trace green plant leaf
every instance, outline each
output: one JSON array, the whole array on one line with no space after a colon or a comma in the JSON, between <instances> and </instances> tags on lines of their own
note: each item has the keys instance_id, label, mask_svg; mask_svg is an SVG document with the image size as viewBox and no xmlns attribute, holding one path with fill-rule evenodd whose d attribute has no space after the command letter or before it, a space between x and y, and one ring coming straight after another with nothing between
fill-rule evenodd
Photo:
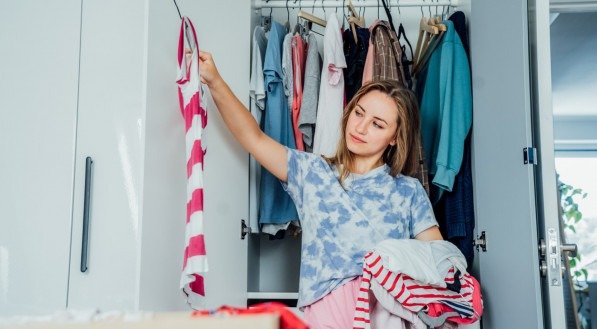
<instances>
[{"instance_id":1,"label":"green plant leaf","mask_svg":"<svg viewBox=\"0 0 597 329\"><path fill-rule=\"evenodd\" d=\"M571 231L573 231L576 235L576 228L575 230L574 226L570 225L570 227Z\"/></svg>"}]
</instances>

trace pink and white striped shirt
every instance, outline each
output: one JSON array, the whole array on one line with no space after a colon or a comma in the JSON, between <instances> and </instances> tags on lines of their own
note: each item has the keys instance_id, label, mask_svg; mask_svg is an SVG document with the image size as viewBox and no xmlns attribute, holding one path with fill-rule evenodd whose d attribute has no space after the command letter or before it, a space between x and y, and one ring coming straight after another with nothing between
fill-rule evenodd
<instances>
[{"instance_id":1,"label":"pink and white striped shirt","mask_svg":"<svg viewBox=\"0 0 597 329\"><path fill-rule=\"evenodd\" d=\"M459 309L459 313L476 319L480 316L473 307L473 294L475 287L475 278L466 273L460 278L461 288L458 293L445 288L425 284L415 280L403 273L397 273L390 271L384 266L382 258L377 252L371 251L365 255L362 280L356 303L354 321L353 325L354 329L370 329L370 320L369 297L371 283L374 279L399 303L407 310L417 313L431 303L443 303ZM454 283L454 272L452 268L445 279L447 283Z\"/></svg>"},{"instance_id":2,"label":"pink and white striped shirt","mask_svg":"<svg viewBox=\"0 0 597 329\"><path fill-rule=\"evenodd\" d=\"M205 295L204 278L202 274L208 271L204 234L203 220L204 202L204 188L203 179L205 146L202 142L202 135L207 123L207 112L202 103L199 69L199 60L198 56L199 50L195 29L189 18L183 17L180 29L178 52L178 72L177 79L180 108L184 119L186 135L185 142L186 147L187 199L186 223L185 232L185 248L180 286L187 296L187 301L191 307L195 309L200 308L200 303ZM193 46L189 64L185 51L185 40ZM190 28L193 40L187 40L185 30L185 23Z\"/></svg>"}]
</instances>

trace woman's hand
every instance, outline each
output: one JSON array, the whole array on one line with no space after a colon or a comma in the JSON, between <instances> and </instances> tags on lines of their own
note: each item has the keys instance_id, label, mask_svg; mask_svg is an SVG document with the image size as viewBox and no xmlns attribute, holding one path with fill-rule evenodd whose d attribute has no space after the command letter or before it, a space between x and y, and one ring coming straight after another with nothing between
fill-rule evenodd
<instances>
[{"instance_id":1,"label":"woman's hand","mask_svg":"<svg viewBox=\"0 0 597 329\"><path fill-rule=\"evenodd\" d=\"M210 89L218 82L222 79L218 71L212 56L210 53L201 51L199 53L199 73L201 78L201 82L207 85Z\"/></svg>"}]
</instances>

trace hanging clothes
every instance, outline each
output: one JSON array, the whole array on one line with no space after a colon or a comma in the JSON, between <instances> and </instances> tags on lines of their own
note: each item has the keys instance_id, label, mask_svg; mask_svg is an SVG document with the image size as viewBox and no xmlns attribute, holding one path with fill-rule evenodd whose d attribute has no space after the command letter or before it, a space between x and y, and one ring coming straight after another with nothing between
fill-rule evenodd
<instances>
[{"instance_id":1,"label":"hanging clothes","mask_svg":"<svg viewBox=\"0 0 597 329\"><path fill-rule=\"evenodd\" d=\"M293 87L293 100L291 105L292 113L293 132L295 137L296 149L303 151L305 150L302 133L299 128L299 120L300 112L303 96L303 80L307 46L300 35L294 35L291 40L292 55Z\"/></svg>"},{"instance_id":2,"label":"hanging clothes","mask_svg":"<svg viewBox=\"0 0 597 329\"><path fill-rule=\"evenodd\" d=\"M363 72L369 44L369 39L370 33L368 28L357 28L356 29L357 38L358 42L355 42L352 30L345 30L342 35L343 37L343 49L347 66L344 70L345 91L347 104L351 100L358 90L362 85Z\"/></svg>"},{"instance_id":3,"label":"hanging clothes","mask_svg":"<svg viewBox=\"0 0 597 329\"><path fill-rule=\"evenodd\" d=\"M251 102L251 113L260 127L263 128L262 115L265 108L265 84L263 72L263 62L265 57L265 53L267 41L264 28L260 26L256 26L254 30L252 44L251 69L251 73L249 90ZM255 201L260 199L259 189L259 185L261 173L261 167L254 157L251 156L249 165L250 169L250 195L255 197ZM252 202L249 225L253 232L259 232L258 215L258 209L257 202Z\"/></svg>"},{"instance_id":4,"label":"hanging clothes","mask_svg":"<svg viewBox=\"0 0 597 329\"><path fill-rule=\"evenodd\" d=\"M411 89L412 85L411 69L412 61L408 59L406 53L405 46L401 46L400 51L401 49L400 55L397 59L399 60L403 70L404 75L404 79L403 83L405 87ZM409 47L411 52L411 59L413 55L412 51L412 47L405 33L404 28L402 24L399 25L399 29L397 31L393 23L393 18L387 2L387 0L381 0L382 4L386 13L388 21L392 31L396 34L397 42L400 45L400 37L402 36Z\"/></svg>"},{"instance_id":5,"label":"hanging clothes","mask_svg":"<svg viewBox=\"0 0 597 329\"><path fill-rule=\"evenodd\" d=\"M464 141L472 124L472 100L470 70L466 53L459 37L456 33L452 22L448 20L442 23L448 28L439 44L432 54L425 69L424 87L421 99L421 127L423 148L426 153L426 158L434 189L431 194L432 202L437 202L443 191L451 191L462 162Z\"/></svg>"},{"instance_id":6,"label":"hanging clothes","mask_svg":"<svg viewBox=\"0 0 597 329\"><path fill-rule=\"evenodd\" d=\"M187 208L185 232L185 246L183 262L183 269L180 282L180 287L187 296L187 301L192 308L199 308L205 293L203 273L208 271L203 224L204 196L203 175L204 165L205 145L202 141L203 133L207 123L207 112L202 102L199 72L199 49L195 29L190 19L183 17L179 33L177 82L180 109L184 119L186 134L186 153L187 163L186 167L187 179ZM185 53L185 40L192 45L190 63ZM187 40L185 30L185 25L191 29L193 40Z\"/></svg>"},{"instance_id":7,"label":"hanging clothes","mask_svg":"<svg viewBox=\"0 0 597 329\"><path fill-rule=\"evenodd\" d=\"M474 259L474 244L473 246L475 224L471 156L471 140L472 128L468 134L464 142L463 158L461 167L455 179L453 187L451 192L444 192L440 200L434 207L435 214L440 225L440 229L443 237L457 246L464 255L470 268ZM468 38L464 13L460 12L456 12L450 16L449 20L453 22L455 29L459 37L468 56Z\"/></svg>"},{"instance_id":8,"label":"hanging clothes","mask_svg":"<svg viewBox=\"0 0 597 329\"><path fill-rule=\"evenodd\" d=\"M288 109L292 108L293 98L293 86L294 82L293 75L292 52L291 39L292 41L292 33L287 33L284 37L282 48L282 59L281 63L282 67L282 77L284 89L284 93L287 99L288 103Z\"/></svg>"},{"instance_id":9,"label":"hanging clothes","mask_svg":"<svg viewBox=\"0 0 597 329\"><path fill-rule=\"evenodd\" d=\"M252 42L251 74L249 91L252 103L251 112L258 124L261 125L262 112L265 108L265 99L266 95L265 88L265 84L263 72L263 64L265 57L265 53L267 44L267 40L264 28L260 26L256 26L254 30Z\"/></svg>"},{"instance_id":10,"label":"hanging clothes","mask_svg":"<svg viewBox=\"0 0 597 329\"><path fill-rule=\"evenodd\" d=\"M409 61L404 61L405 57L396 35L389 27L389 23L384 21L377 21L370 27L371 35L363 75L363 83L388 79L396 81L400 87L407 88L410 83L410 73L408 75L408 80L407 82L405 72L409 72L409 68L402 65ZM419 162L418 171L412 176L419 180L429 196L429 184L428 171L421 137L417 135L417 139L413 142L413 146L419 150ZM408 109L413 111L416 109Z\"/></svg>"},{"instance_id":11,"label":"hanging clothes","mask_svg":"<svg viewBox=\"0 0 597 329\"><path fill-rule=\"evenodd\" d=\"M324 37L324 49L323 68L321 74L321 84L320 89L314 140L313 153L328 156L332 156L336 154L339 139L345 137L340 135L340 127L344 104L344 87L343 70L346 66L346 63L343 52L341 31L335 14L330 14L326 27Z\"/></svg>"},{"instance_id":12,"label":"hanging clothes","mask_svg":"<svg viewBox=\"0 0 597 329\"><path fill-rule=\"evenodd\" d=\"M399 87L407 87L405 73L402 64L402 49L395 33L390 27L389 22L376 20L370 28L370 43L367 56L366 61L363 79L363 83L371 81L390 80L397 81Z\"/></svg>"},{"instance_id":13,"label":"hanging clothes","mask_svg":"<svg viewBox=\"0 0 597 329\"><path fill-rule=\"evenodd\" d=\"M313 152L313 140L317 115L317 109L319 96L321 73L321 57L318 50L317 38L312 34L307 35L307 54L305 68L303 90L303 96L300 109L299 118L299 128L302 134L304 143L305 151L309 152Z\"/></svg>"},{"instance_id":14,"label":"hanging clothes","mask_svg":"<svg viewBox=\"0 0 597 329\"><path fill-rule=\"evenodd\" d=\"M295 145L289 108L286 97L284 93L282 65L282 48L285 31L284 27L276 22L272 22L267 45L264 66L266 97L266 106L264 114L264 132L273 139L285 146L294 149ZM298 219L296 208L290 197L284 190L279 180L266 169L262 167L260 187L260 195L259 220L261 224L283 224Z\"/></svg>"}]
</instances>

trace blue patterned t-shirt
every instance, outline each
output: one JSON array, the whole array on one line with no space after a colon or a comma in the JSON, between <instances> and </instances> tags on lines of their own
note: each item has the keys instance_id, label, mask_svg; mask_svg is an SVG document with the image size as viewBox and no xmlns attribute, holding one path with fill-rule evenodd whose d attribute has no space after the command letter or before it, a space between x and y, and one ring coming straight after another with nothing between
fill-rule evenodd
<instances>
[{"instance_id":1,"label":"blue patterned t-shirt","mask_svg":"<svg viewBox=\"0 0 597 329\"><path fill-rule=\"evenodd\" d=\"M384 165L374 169L365 174L351 174L342 187L339 182L339 174L335 166L330 166L321 156L287 148L288 158L288 181L282 185L296 204L302 228L302 241L298 308L310 305L341 285L362 274L364 254L378 243L387 239L402 239L413 238L419 233L433 226L437 225L430 202L422 186L417 179L402 175L393 178L389 173L389 167Z\"/></svg>"}]
</instances>

